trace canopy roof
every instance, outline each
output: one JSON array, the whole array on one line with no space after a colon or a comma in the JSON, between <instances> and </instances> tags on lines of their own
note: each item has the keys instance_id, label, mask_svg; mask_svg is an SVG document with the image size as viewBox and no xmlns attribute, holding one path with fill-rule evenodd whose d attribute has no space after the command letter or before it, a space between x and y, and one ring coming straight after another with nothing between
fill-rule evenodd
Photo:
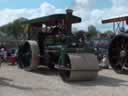
<instances>
[{"instance_id":1,"label":"canopy roof","mask_svg":"<svg viewBox=\"0 0 128 96\"><path fill-rule=\"evenodd\" d=\"M48 26L53 26L57 24L58 23L62 23L63 19L65 21L67 14L53 14L55 15L51 15L43 17L33 19L23 22L26 24L30 24L36 26L42 26L42 24L44 24ZM69 18L71 18L70 21L72 23L77 23L81 22L81 18L76 16L72 15L73 16Z\"/></svg>"},{"instance_id":2,"label":"canopy roof","mask_svg":"<svg viewBox=\"0 0 128 96\"><path fill-rule=\"evenodd\" d=\"M128 19L128 16L123 16L125 17L120 17L114 18L103 20L102 21L103 24L108 23L117 22L126 21L127 23Z\"/></svg>"}]
</instances>

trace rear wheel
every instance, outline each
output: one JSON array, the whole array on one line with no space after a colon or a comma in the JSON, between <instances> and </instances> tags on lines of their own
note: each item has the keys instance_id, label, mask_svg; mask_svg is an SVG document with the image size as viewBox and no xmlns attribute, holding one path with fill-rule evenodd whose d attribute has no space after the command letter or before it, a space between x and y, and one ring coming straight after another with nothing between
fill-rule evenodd
<instances>
[{"instance_id":1,"label":"rear wheel","mask_svg":"<svg viewBox=\"0 0 128 96\"><path fill-rule=\"evenodd\" d=\"M117 36L111 41L109 49L109 61L113 69L118 73L127 73L128 71L127 69L128 65L128 36L124 34L125 35L119 35Z\"/></svg>"},{"instance_id":2,"label":"rear wheel","mask_svg":"<svg viewBox=\"0 0 128 96\"><path fill-rule=\"evenodd\" d=\"M36 68L36 67L39 63L39 60L38 55L39 55L37 43L34 41L28 41L26 42L22 45L20 46L18 51L18 55L17 58L18 56L17 60L19 67L20 68L30 71Z\"/></svg>"}]
</instances>

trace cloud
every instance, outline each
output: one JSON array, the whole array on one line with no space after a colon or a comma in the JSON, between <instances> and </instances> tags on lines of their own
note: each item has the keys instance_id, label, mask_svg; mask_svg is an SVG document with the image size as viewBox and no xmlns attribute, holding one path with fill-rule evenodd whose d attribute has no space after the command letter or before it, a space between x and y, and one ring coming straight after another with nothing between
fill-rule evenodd
<instances>
[{"instance_id":1,"label":"cloud","mask_svg":"<svg viewBox=\"0 0 128 96\"><path fill-rule=\"evenodd\" d=\"M82 22L80 24L76 24L75 27L78 29L82 29L87 30L88 25L94 25L96 26L98 30L103 30L103 31L107 29L107 26L106 25L103 25L101 24L101 20L107 18L115 17L120 16L124 16L128 15L128 10L127 6L128 6L127 0L110 0L112 4L111 8L105 8L99 9L95 7L96 3L97 0L74 0L73 6L69 6L74 10L74 15L79 16L82 18ZM1 25L5 24L9 22L11 22L15 19L21 17L25 17L30 19L43 16L48 15L55 13L64 13L66 9L57 8L53 5L47 2L43 2L38 8L34 8L28 9L29 8L15 9L1 9L0 12L0 18L2 18L0 24ZM110 28L109 26L108 28Z\"/></svg>"},{"instance_id":2,"label":"cloud","mask_svg":"<svg viewBox=\"0 0 128 96\"><path fill-rule=\"evenodd\" d=\"M6 23L11 22L16 19L20 17L25 17L30 19L43 16L48 15L55 13L58 13L63 12L63 9L59 9L54 6L53 5L46 2L45 2L41 4L39 8L31 9L24 8L22 9L9 9L7 8L0 10L0 18L2 18L0 24L1 25L8 24Z\"/></svg>"},{"instance_id":3,"label":"cloud","mask_svg":"<svg viewBox=\"0 0 128 96\"><path fill-rule=\"evenodd\" d=\"M124 6L128 6L127 0L112 0L113 6L116 7Z\"/></svg>"},{"instance_id":4,"label":"cloud","mask_svg":"<svg viewBox=\"0 0 128 96\"><path fill-rule=\"evenodd\" d=\"M110 1L112 4L111 8L105 8L99 9L95 7L96 1L97 0L75 0L74 7L73 7L75 11L75 14L81 17L82 17L82 23L77 26L77 27L81 29L85 29L87 30L88 25L94 25L96 26L98 30L105 31L107 28L107 30L111 30L113 28L109 27L111 26L111 24L109 25L105 25L101 24L101 20L108 18L118 17L123 16L128 16L128 10L127 6L128 6L127 0L110 0Z\"/></svg>"},{"instance_id":5,"label":"cloud","mask_svg":"<svg viewBox=\"0 0 128 96\"><path fill-rule=\"evenodd\" d=\"M77 27L79 29L85 29L83 30L87 29L87 26L92 24L94 22L92 21L90 15L91 17L91 13L95 7L94 8L95 4L95 0L75 0L74 3L73 10L74 8L74 14L81 17L82 19L82 23L75 25L75 27Z\"/></svg>"},{"instance_id":6,"label":"cloud","mask_svg":"<svg viewBox=\"0 0 128 96\"><path fill-rule=\"evenodd\" d=\"M115 17L128 16L128 10L127 6L128 6L127 0L111 0L112 3L112 7L111 8L99 9L95 9L90 13L92 13L91 18L93 15L94 18L94 21L98 20L97 21L96 23L95 21L95 25L98 25L100 30L104 30L103 31L107 29L108 30L112 29L112 26L113 25L110 24L108 25L102 25L101 22L102 19L114 18ZM106 26L106 28L102 27L105 26ZM93 12L94 13L94 17L93 14ZM109 26L110 25L111 25L111 27Z\"/></svg>"}]
</instances>

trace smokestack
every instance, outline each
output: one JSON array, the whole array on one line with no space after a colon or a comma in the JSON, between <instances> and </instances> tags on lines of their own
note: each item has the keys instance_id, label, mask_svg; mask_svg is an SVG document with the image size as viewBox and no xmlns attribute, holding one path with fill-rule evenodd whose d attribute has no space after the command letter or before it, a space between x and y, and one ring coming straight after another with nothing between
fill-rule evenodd
<instances>
[{"instance_id":1,"label":"smokestack","mask_svg":"<svg viewBox=\"0 0 128 96\"><path fill-rule=\"evenodd\" d=\"M66 12L68 16L72 16L73 10L71 9L67 9Z\"/></svg>"},{"instance_id":2,"label":"smokestack","mask_svg":"<svg viewBox=\"0 0 128 96\"><path fill-rule=\"evenodd\" d=\"M72 32L72 16L73 10L71 9L67 9L66 12L66 26L65 24L67 34L71 34Z\"/></svg>"}]
</instances>

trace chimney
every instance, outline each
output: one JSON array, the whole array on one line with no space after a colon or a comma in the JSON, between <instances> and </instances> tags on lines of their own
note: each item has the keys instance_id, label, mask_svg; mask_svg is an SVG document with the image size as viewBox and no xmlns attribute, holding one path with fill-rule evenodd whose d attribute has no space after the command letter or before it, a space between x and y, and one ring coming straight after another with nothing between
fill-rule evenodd
<instances>
[{"instance_id":1,"label":"chimney","mask_svg":"<svg viewBox=\"0 0 128 96\"><path fill-rule=\"evenodd\" d=\"M65 21L66 25L65 23L66 32L67 34L71 34L72 32L72 16L73 10L71 9L67 9L66 12L66 23Z\"/></svg>"},{"instance_id":2,"label":"chimney","mask_svg":"<svg viewBox=\"0 0 128 96\"><path fill-rule=\"evenodd\" d=\"M71 9L67 9L66 12L68 16L72 16L73 10Z\"/></svg>"}]
</instances>

